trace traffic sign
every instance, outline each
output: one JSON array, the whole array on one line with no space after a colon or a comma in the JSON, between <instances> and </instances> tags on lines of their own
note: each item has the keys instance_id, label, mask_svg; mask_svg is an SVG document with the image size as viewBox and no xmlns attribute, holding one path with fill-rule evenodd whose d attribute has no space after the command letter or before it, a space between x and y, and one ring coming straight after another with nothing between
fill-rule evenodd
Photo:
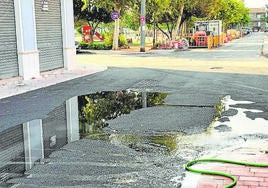
<instances>
[{"instance_id":1,"label":"traffic sign","mask_svg":"<svg viewBox=\"0 0 268 188\"><path fill-rule=\"evenodd\" d=\"M120 13L117 11L113 11L111 14L111 18L114 20L121 18L120 17Z\"/></svg>"}]
</instances>

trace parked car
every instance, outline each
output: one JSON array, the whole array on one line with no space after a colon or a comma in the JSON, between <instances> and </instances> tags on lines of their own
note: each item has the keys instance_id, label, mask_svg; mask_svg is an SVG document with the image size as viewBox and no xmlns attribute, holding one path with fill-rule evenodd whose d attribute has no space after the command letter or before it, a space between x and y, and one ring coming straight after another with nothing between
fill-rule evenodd
<instances>
[{"instance_id":1,"label":"parked car","mask_svg":"<svg viewBox=\"0 0 268 188\"><path fill-rule=\"evenodd\" d=\"M247 35L251 33L252 33L252 29L248 27L243 27L242 29L243 35Z\"/></svg>"},{"instance_id":2,"label":"parked car","mask_svg":"<svg viewBox=\"0 0 268 188\"><path fill-rule=\"evenodd\" d=\"M76 52L80 52L81 50L81 46L79 42L77 41L75 41Z\"/></svg>"},{"instance_id":3,"label":"parked car","mask_svg":"<svg viewBox=\"0 0 268 188\"><path fill-rule=\"evenodd\" d=\"M254 27L253 28L253 32L259 32L261 28L256 26Z\"/></svg>"}]
</instances>

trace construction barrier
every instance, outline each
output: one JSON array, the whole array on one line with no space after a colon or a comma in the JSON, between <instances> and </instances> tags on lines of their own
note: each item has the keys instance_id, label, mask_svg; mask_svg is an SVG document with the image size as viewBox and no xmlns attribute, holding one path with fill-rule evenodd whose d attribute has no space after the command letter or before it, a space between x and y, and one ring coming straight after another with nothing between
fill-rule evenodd
<instances>
[{"instance_id":1,"label":"construction barrier","mask_svg":"<svg viewBox=\"0 0 268 188\"><path fill-rule=\"evenodd\" d=\"M189 47L192 48L207 48L209 49L216 48L223 45L226 39L226 35L225 34L221 34L221 35L214 36L210 35L211 36L199 35L187 35L183 37L188 40L189 44Z\"/></svg>"}]
</instances>

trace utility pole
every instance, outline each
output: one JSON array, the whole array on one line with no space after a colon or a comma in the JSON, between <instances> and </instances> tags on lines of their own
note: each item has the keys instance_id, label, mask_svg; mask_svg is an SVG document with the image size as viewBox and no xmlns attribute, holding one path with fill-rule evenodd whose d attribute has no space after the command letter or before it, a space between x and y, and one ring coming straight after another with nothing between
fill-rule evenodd
<instances>
[{"instance_id":1,"label":"utility pole","mask_svg":"<svg viewBox=\"0 0 268 188\"><path fill-rule=\"evenodd\" d=\"M145 39L146 23L146 0L142 0L141 3L141 10L140 25L141 30L140 43L140 52L145 52Z\"/></svg>"}]
</instances>

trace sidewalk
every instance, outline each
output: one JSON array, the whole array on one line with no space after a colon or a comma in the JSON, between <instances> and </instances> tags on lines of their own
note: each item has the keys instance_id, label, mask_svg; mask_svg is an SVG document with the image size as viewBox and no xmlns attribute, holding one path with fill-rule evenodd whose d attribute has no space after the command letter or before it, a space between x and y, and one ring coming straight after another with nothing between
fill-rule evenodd
<instances>
[{"instance_id":1,"label":"sidewalk","mask_svg":"<svg viewBox=\"0 0 268 188\"><path fill-rule=\"evenodd\" d=\"M24 93L30 91L46 87L77 78L96 73L102 71L106 70L108 68L105 66L103 66L91 64L84 64L78 63L70 70L63 69L58 69L51 71L41 73L40 77L31 79L32 80L24 80L20 77L12 78L10 79L0 80L0 99L1 99Z\"/></svg>"},{"instance_id":2,"label":"sidewalk","mask_svg":"<svg viewBox=\"0 0 268 188\"><path fill-rule=\"evenodd\" d=\"M197 168L202 169L208 169L214 171L222 172L230 174L236 177L238 181L235 188L268 188L268 167L252 167L240 165L221 163L213 163L212 162L212 167L208 167L211 163L204 163L202 166ZM265 154L264 150L266 149L264 144L256 145L256 142L255 145L245 146L240 147L238 146L234 149L229 149L228 151L224 151L223 154L216 158L224 159L254 163L263 164L268 164L268 154ZM230 179L224 177L218 176L205 175L201 175L197 183L197 188L222 188L232 182Z\"/></svg>"}]
</instances>

